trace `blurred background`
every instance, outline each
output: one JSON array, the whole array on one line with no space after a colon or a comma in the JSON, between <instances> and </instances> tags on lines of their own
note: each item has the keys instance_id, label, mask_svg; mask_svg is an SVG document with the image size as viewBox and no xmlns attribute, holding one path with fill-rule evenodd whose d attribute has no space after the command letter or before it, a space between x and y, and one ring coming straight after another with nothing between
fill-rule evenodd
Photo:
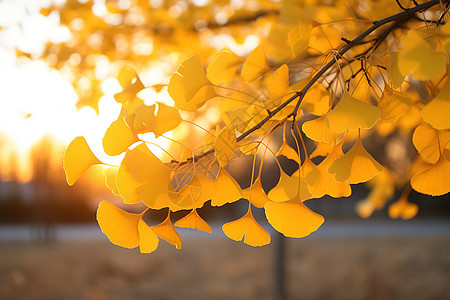
<instances>
[{"instance_id":1,"label":"blurred background","mask_svg":"<svg viewBox=\"0 0 450 300\"><path fill-rule=\"evenodd\" d=\"M238 202L218 212L206 205L199 213L213 226L213 233L207 234L179 229L184 244L181 251L162 241L156 253L142 255L137 249L127 250L111 244L101 232L95 220L95 213L99 202L105 199L119 205L121 200L104 187L103 167L93 167L71 188L66 183L62 163L63 152L68 143L78 135L85 136L94 153L104 161L114 163L117 158L108 157L102 152L101 140L106 129L117 116L121 106L112 98L121 88L115 76L125 62L133 62L146 86L166 81L185 49L178 47L179 54L172 51L177 38L170 35L171 21L188 16L187 2L199 15L208 7L207 1L101 1L1 0L0 8L0 299L310 299L448 299L450 294L450 196L426 197L413 192L408 200L419 205L419 214L409 221L389 220L386 208L374 212L370 219L360 219L355 210L356 203L367 197L368 191L363 185L354 186L352 197L340 199L325 198L307 203L310 208L326 217L326 223L310 237L297 240L282 238L265 225L272 235L273 241L269 246L254 248L227 239L220 228L223 223L238 218L245 212L246 204ZM218 4L212 23L185 23L186 27L199 29L193 35L204 35L211 43L189 51L215 51L226 45L239 54L248 53L259 41L255 28L250 27L238 43L223 32L221 40L213 39L211 30L216 30L226 17ZM170 6L168 16L142 14L139 9L153 11ZM158 94L150 92L146 97L168 102L166 93ZM272 14L270 0L267 5L252 10ZM291 174L296 168L281 158L280 162ZM276 179L269 175L265 188L276 185ZM243 1L231 1L236 6L245 11ZM254 213L264 223L263 214ZM242 183L248 174L240 174ZM97 24L96 31L87 24ZM151 29L141 24L154 24Z\"/></svg>"}]
</instances>

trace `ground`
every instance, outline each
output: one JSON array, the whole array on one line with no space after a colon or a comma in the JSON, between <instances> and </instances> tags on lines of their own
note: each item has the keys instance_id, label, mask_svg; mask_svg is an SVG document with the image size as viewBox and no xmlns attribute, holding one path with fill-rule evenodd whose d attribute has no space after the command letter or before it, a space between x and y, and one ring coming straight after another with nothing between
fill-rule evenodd
<instances>
[{"instance_id":1,"label":"ground","mask_svg":"<svg viewBox=\"0 0 450 300\"><path fill-rule=\"evenodd\" d=\"M268 247L254 248L229 240L220 232L207 239L205 235L190 234L183 241L182 251L162 241L156 253L143 255L137 249L129 250L112 245L106 238L75 238L61 239L48 243L25 240L6 241L0 239L0 299L194 299L277 299L275 266L276 240ZM439 234L408 234L398 235L372 234L324 234L298 240L286 239L286 267L285 278L287 299L450 299L450 235L444 232Z\"/></svg>"}]
</instances>

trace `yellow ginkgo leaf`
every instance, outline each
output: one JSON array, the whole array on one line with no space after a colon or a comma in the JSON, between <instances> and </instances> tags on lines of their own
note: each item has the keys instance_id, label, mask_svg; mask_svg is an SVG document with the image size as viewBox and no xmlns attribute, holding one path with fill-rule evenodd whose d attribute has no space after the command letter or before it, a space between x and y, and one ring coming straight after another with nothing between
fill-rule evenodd
<instances>
[{"instance_id":1,"label":"yellow ginkgo leaf","mask_svg":"<svg viewBox=\"0 0 450 300\"><path fill-rule=\"evenodd\" d=\"M307 183L309 192L311 193L311 198L320 198L325 195L329 195L336 198L343 197L347 197L351 195L351 189L350 185L346 182L339 182L335 180L334 175L330 174L327 170L328 166L338 158L343 156L342 146L343 142L341 142L333 148L332 152L317 166L312 169L306 174L305 179Z\"/></svg>"},{"instance_id":2,"label":"yellow ginkgo leaf","mask_svg":"<svg viewBox=\"0 0 450 300\"><path fill-rule=\"evenodd\" d=\"M435 50L419 35L418 31L410 30L403 39L404 47L399 53L398 64L400 72L404 75L408 75L414 72L413 77L417 80L432 80L445 71L447 63L447 54Z\"/></svg>"},{"instance_id":3,"label":"yellow ginkgo leaf","mask_svg":"<svg viewBox=\"0 0 450 300\"><path fill-rule=\"evenodd\" d=\"M297 162L299 161L299 156L297 152L288 144L286 139L284 137L283 143L279 150L277 151L276 156L278 156L282 155L289 159L293 160Z\"/></svg>"},{"instance_id":4,"label":"yellow ginkgo leaf","mask_svg":"<svg viewBox=\"0 0 450 300\"><path fill-rule=\"evenodd\" d=\"M279 181L275 187L269 191L268 196L271 201L278 202L282 202L287 201L299 195L299 198L303 201L310 198L311 195L308 190L307 185L303 178L296 177L287 175L283 170L280 170L280 176ZM300 183L300 188L298 187Z\"/></svg>"},{"instance_id":5,"label":"yellow ginkgo leaf","mask_svg":"<svg viewBox=\"0 0 450 300\"><path fill-rule=\"evenodd\" d=\"M174 107L169 106L162 103L158 103L158 108L154 122L151 126L151 130L155 135L157 137L163 134L168 131L172 130L178 126L182 120L179 111Z\"/></svg>"},{"instance_id":6,"label":"yellow ginkgo leaf","mask_svg":"<svg viewBox=\"0 0 450 300\"><path fill-rule=\"evenodd\" d=\"M261 76L265 73L270 70L270 69L267 63L266 56L265 52L262 46L257 46L253 51L249 53L244 62L242 67L241 74L244 81L250 82Z\"/></svg>"},{"instance_id":7,"label":"yellow ginkgo leaf","mask_svg":"<svg viewBox=\"0 0 450 300\"><path fill-rule=\"evenodd\" d=\"M222 129L218 134L215 140L214 144L214 148L215 152L214 153L217 159L221 166L226 166L228 163L233 153L238 149L238 145L236 141L236 136L235 131L233 126L227 126Z\"/></svg>"},{"instance_id":8,"label":"yellow ginkgo leaf","mask_svg":"<svg viewBox=\"0 0 450 300\"><path fill-rule=\"evenodd\" d=\"M325 117L322 116L312 120L303 123L302 127L302 131L304 132L307 137L315 141L323 142L328 143L332 143L336 138L338 134L331 132L327 125Z\"/></svg>"},{"instance_id":9,"label":"yellow ginkgo leaf","mask_svg":"<svg viewBox=\"0 0 450 300\"><path fill-rule=\"evenodd\" d=\"M448 80L439 92L437 96L424 107L421 112L423 119L435 128L441 130L450 129L450 120L449 116L450 108L450 80Z\"/></svg>"},{"instance_id":10,"label":"yellow ginkgo leaf","mask_svg":"<svg viewBox=\"0 0 450 300\"><path fill-rule=\"evenodd\" d=\"M302 100L301 107L302 109L306 110L312 114L319 116L323 116L330 110L329 96L328 92L321 84L317 83L311 87L305 95ZM311 77L307 77L307 79L311 79Z\"/></svg>"},{"instance_id":11,"label":"yellow ginkgo leaf","mask_svg":"<svg viewBox=\"0 0 450 300\"><path fill-rule=\"evenodd\" d=\"M159 237L165 240L176 247L176 249L181 249L181 239L178 233L175 229L170 219L170 211L166 219L161 223L157 225L150 227L151 230Z\"/></svg>"},{"instance_id":12,"label":"yellow ginkgo leaf","mask_svg":"<svg viewBox=\"0 0 450 300\"><path fill-rule=\"evenodd\" d=\"M206 101L216 96L217 95L211 82L207 78L205 72L198 59L194 55L183 62L171 77L168 86L168 93L174 101L176 108L187 111L195 111L205 104Z\"/></svg>"},{"instance_id":13,"label":"yellow ginkgo leaf","mask_svg":"<svg viewBox=\"0 0 450 300\"><path fill-rule=\"evenodd\" d=\"M309 44L309 34L311 29L311 25L307 26L303 25L303 23L300 23L299 26L295 26L289 31L288 38L292 51L292 52L295 57L301 54L308 48Z\"/></svg>"},{"instance_id":14,"label":"yellow ginkgo leaf","mask_svg":"<svg viewBox=\"0 0 450 300\"><path fill-rule=\"evenodd\" d=\"M256 222L249 207L247 214L243 217L237 220L224 224L222 228L227 237L233 240L238 241L242 241L244 238L244 243L254 247L267 245L271 242L270 234Z\"/></svg>"},{"instance_id":15,"label":"yellow ginkgo leaf","mask_svg":"<svg viewBox=\"0 0 450 300\"><path fill-rule=\"evenodd\" d=\"M264 207L265 203L270 200L264 190L261 183L261 179L259 175L258 177L253 184L249 188L242 190L242 197L249 200L254 206L260 208Z\"/></svg>"},{"instance_id":16,"label":"yellow ginkgo leaf","mask_svg":"<svg viewBox=\"0 0 450 300\"><path fill-rule=\"evenodd\" d=\"M234 178L224 169L221 167L214 183L214 189L212 194L211 205L214 206L221 206L227 203L232 203L237 201L242 198L242 192L241 188Z\"/></svg>"},{"instance_id":17,"label":"yellow ginkgo leaf","mask_svg":"<svg viewBox=\"0 0 450 300\"><path fill-rule=\"evenodd\" d=\"M328 168L328 172L331 174L335 174L335 179L340 182L347 182L351 184L355 184L367 181L369 180L378 174L384 171L384 167L377 162L364 148L359 137L354 146L343 156L335 160Z\"/></svg>"},{"instance_id":18,"label":"yellow ginkgo leaf","mask_svg":"<svg viewBox=\"0 0 450 300\"><path fill-rule=\"evenodd\" d=\"M121 116L117 120L111 123L104 136L102 142L105 153L112 156L121 154L128 149L127 148L139 140L135 133L133 131Z\"/></svg>"},{"instance_id":19,"label":"yellow ginkgo leaf","mask_svg":"<svg viewBox=\"0 0 450 300\"><path fill-rule=\"evenodd\" d=\"M128 151L122 160L122 161L117 172L116 179L116 183L117 189L120 195L123 199L125 203L132 204L140 202L140 200L136 192L136 188L142 184L135 180L132 176L129 170L128 163Z\"/></svg>"},{"instance_id":20,"label":"yellow ginkgo leaf","mask_svg":"<svg viewBox=\"0 0 450 300\"><path fill-rule=\"evenodd\" d=\"M407 201L406 197L402 198L401 198L397 201L389 206L388 211L389 217L394 219L396 218L400 218L404 220L408 220L416 216L418 212L418 205Z\"/></svg>"},{"instance_id":21,"label":"yellow ginkgo leaf","mask_svg":"<svg viewBox=\"0 0 450 300\"><path fill-rule=\"evenodd\" d=\"M129 66L125 66L120 70L117 78L119 82L123 89L123 91L114 95L115 100L120 103L124 104L131 99L135 98L137 93L144 88L144 86L135 70Z\"/></svg>"},{"instance_id":22,"label":"yellow ginkgo leaf","mask_svg":"<svg viewBox=\"0 0 450 300\"><path fill-rule=\"evenodd\" d=\"M116 184L116 178L118 170L118 168L116 167L111 167L104 169L105 181L105 185L111 190L113 194L119 196L120 194L118 191Z\"/></svg>"},{"instance_id":23,"label":"yellow ginkgo leaf","mask_svg":"<svg viewBox=\"0 0 450 300\"><path fill-rule=\"evenodd\" d=\"M289 93L289 70L287 65L284 64L276 70L266 81L268 94L271 104L267 109L273 109L271 108L281 104L282 96Z\"/></svg>"},{"instance_id":24,"label":"yellow ginkgo leaf","mask_svg":"<svg viewBox=\"0 0 450 300\"><path fill-rule=\"evenodd\" d=\"M97 220L102 231L109 239L114 244L127 248L134 248L138 246L140 241L138 229L138 224L142 214L129 213L119 208L107 201L101 201L97 211Z\"/></svg>"},{"instance_id":25,"label":"yellow ginkgo leaf","mask_svg":"<svg viewBox=\"0 0 450 300\"><path fill-rule=\"evenodd\" d=\"M378 107L381 112L381 117L383 121L388 122L393 122L403 115L408 112L411 106L412 101L410 97L406 95L393 90L388 87L385 87L383 95L379 103L378 102Z\"/></svg>"},{"instance_id":26,"label":"yellow ginkgo leaf","mask_svg":"<svg viewBox=\"0 0 450 300\"><path fill-rule=\"evenodd\" d=\"M89 147L84 137L78 136L69 144L65 151L63 161L63 167L65 171L66 176L66 180L69 185L73 185L84 172L91 166L97 164L101 164L101 162L93 153Z\"/></svg>"},{"instance_id":27,"label":"yellow ginkgo leaf","mask_svg":"<svg viewBox=\"0 0 450 300\"><path fill-rule=\"evenodd\" d=\"M389 78L394 88L399 88L403 82L405 77L400 71L398 64L398 55L399 54L395 53L392 58L391 66L389 69Z\"/></svg>"},{"instance_id":28,"label":"yellow ginkgo leaf","mask_svg":"<svg viewBox=\"0 0 450 300\"><path fill-rule=\"evenodd\" d=\"M439 159L446 146L450 141L450 130L437 130L427 125L420 125L415 129L413 136L413 143L417 150L421 154L422 158L433 164L437 162Z\"/></svg>"},{"instance_id":29,"label":"yellow ginkgo leaf","mask_svg":"<svg viewBox=\"0 0 450 300\"><path fill-rule=\"evenodd\" d=\"M210 199L201 195L204 193L201 181L198 174L194 173L190 181L183 186L176 192L170 192L168 193L170 201L181 208L186 209L193 209L202 207L205 202Z\"/></svg>"},{"instance_id":30,"label":"yellow ginkgo leaf","mask_svg":"<svg viewBox=\"0 0 450 300\"><path fill-rule=\"evenodd\" d=\"M136 194L138 195L142 202L151 207L154 206L155 202L161 194L167 194L170 178L170 169L163 164L148 148L145 144L140 144L128 152L126 156L128 167L133 179L141 184L136 189Z\"/></svg>"},{"instance_id":31,"label":"yellow ginkgo leaf","mask_svg":"<svg viewBox=\"0 0 450 300\"><path fill-rule=\"evenodd\" d=\"M324 220L323 216L320 215L307 208L298 197L297 197L285 202L273 202L271 201L267 203L264 208L266 217L268 221L274 229L288 237L299 238L304 237L315 231L323 224Z\"/></svg>"},{"instance_id":32,"label":"yellow ginkgo leaf","mask_svg":"<svg viewBox=\"0 0 450 300\"><path fill-rule=\"evenodd\" d=\"M320 157L318 156L326 157L332 151L334 147L332 144L323 142L319 142L317 145L316 149L310 154L310 158Z\"/></svg>"},{"instance_id":33,"label":"yellow ginkgo leaf","mask_svg":"<svg viewBox=\"0 0 450 300\"><path fill-rule=\"evenodd\" d=\"M241 58L227 49L222 49L217 53L208 66L206 70L207 77L213 84L217 85L224 84L226 87L230 84L234 77L241 62Z\"/></svg>"},{"instance_id":34,"label":"yellow ginkgo leaf","mask_svg":"<svg viewBox=\"0 0 450 300\"><path fill-rule=\"evenodd\" d=\"M125 121L129 125L131 124L133 129L136 134L150 132L151 130L149 126L154 123L155 118L155 114L154 114L156 106L154 104L149 106L144 104L140 106L135 110L134 114L127 117ZM133 116L132 118L132 122L128 122L129 120L131 121L131 116Z\"/></svg>"},{"instance_id":35,"label":"yellow ginkgo leaf","mask_svg":"<svg viewBox=\"0 0 450 300\"><path fill-rule=\"evenodd\" d=\"M150 253L156 250L158 246L159 242L159 240L155 233L152 230L141 218L138 223L138 232L140 240L139 244L140 252L143 253Z\"/></svg>"},{"instance_id":36,"label":"yellow ginkgo leaf","mask_svg":"<svg viewBox=\"0 0 450 300\"><path fill-rule=\"evenodd\" d=\"M127 153L127 159L128 165L130 172L135 180L142 182L153 180L159 180L159 177L164 178L168 178L169 176L170 169L161 162L149 149L145 144L146 143L141 143ZM163 186L166 188L166 185Z\"/></svg>"},{"instance_id":37,"label":"yellow ginkgo leaf","mask_svg":"<svg viewBox=\"0 0 450 300\"><path fill-rule=\"evenodd\" d=\"M185 228L190 228L195 229L206 232L211 233L212 231L211 227L199 216L196 209L193 209L190 213L181 219L174 223L175 226Z\"/></svg>"},{"instance_id":38,"label":"yellow ginkgo leaf","mask_svg":"<svg viewBox=\"0 0 450 300\"><path fill-rule=\"evenodd\" d=\"M438 196L443 195L450 192L450 162L442 156L437 163L433 165L427 169L413 176L411 180L411 185L413 189L420 193L421 193L433 196Z\"/></svg>"},{"instance_id":39,"label":"yellow ginkgo leaf","mask_svg":"<svg viewBox=\"0 0 450 300\"><path fill-rule=\"evenodd\" d=\"M379 109L374 106L358 100L354 98L348 93L345 91L343 97L335 107L324 116L328 128L333 132L338 133L342 133L348 130L365 129L371 128L377 121L380 117L381 114Z\"/></svg>"}]
</instances>

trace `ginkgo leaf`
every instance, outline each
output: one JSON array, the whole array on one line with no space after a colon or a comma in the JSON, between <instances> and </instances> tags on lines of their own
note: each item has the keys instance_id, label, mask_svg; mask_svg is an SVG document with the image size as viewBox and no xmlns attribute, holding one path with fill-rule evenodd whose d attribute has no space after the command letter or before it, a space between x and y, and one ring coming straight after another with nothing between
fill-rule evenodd
<instances>
[{"instance_id":1,"label":"ginkgo leaf","mask_svg":"<svg viewBox=\"0 0 450 300\"><path fill-rule=\"evenodd\" d=\"M413 136L413 143L417 150L421 154L422 158L433 164L437 162L439 159L446 146L450 141L450 130L437 130L427 125L419 125L415 130Z\"/></svg>"},{"instance_id":2,"label":"ginkgo leaf","mask_svg":"<svg viewBox=\"0 0 450 300\"><path fill-rule=\"evenodd\" d=\"M411 180L411 185L413 189L420 193L421 193L433 196L438 196L443 195L450 192L450 162L442 156L437 163L433 165L427 169L413 176Z\"/></svg>"},{"instance_id":3,"label":"ginkgo leaf","mask_svg":"<svg viewBox=\"0 0 450 300\"><path fill-rule=\"evenodd\" d=\"M332 143L337 137L336 133L331 132L327 125L326 119L323 116L303 123L302 130L308 138L316 141L328 143Z\"/></svg>"},{"instance_id":4,"label":"ginkgo leaf","mask_svg":"<svg viewBox=\"0 0 450 300\"><path fill-rule=\"evenodd\" d=\"M347 182L351 184L355 184L367 181L369 180L378 174L384 171L384 167L377 162L364 148L359 137L354 146L343 156L335 160L328 168L328 172L331 174L335 174L335 179L340 182Z\"/></svg>"},{"instance_id":5,"label":"ginkgo leaf","mask_svg":"<svg viewBox=\"0 0 450 300\"><path fill-rule=\"evenodd\" d=\"M134 131L136 134L141 133L150 132L151 130L149 126L154 123L155 118L155 114L154 114L156 106L154 104L149 106L147 105L142 105L136 109L133 115L132 123L132 127ZM126 121L127 124L129 125L131 124Z\"/></svg>"},{"instance_id":6,"label":"ginkgo leaf","mask_svg":"<svg viewBox=\"0 0 450 300\"><path fill-rule=\"evenodd\" d=\"M266 218L273 228L287 237L299 238L304 237L315 231L323 224L324 220L323 216L320 215L307 208L298 197L297 197L285 202L267 202L265 206L264 206Z\"/></svg>"},{"instance_id":7,"label":"ginkgo leaf","mask_svg":"<svg viewBox=\"0 0 450 300\"><path fill-rule=\"evenodd\" d=\"M211 227L199 216L196 209L193 209L190 213L181 219L174 223L175 226L185 228L190 228L195 229L206 232L211 233L212 231Z\"/></svg>"},{"instance_id":8,"label":"ginkgo leaf","mask_svg":"<svg viewBox=\"0 0 450 300\"><path fill-rule=\"evenodd\" d=\"M217 85L224 84L226 87L230 84L234 77L241 62L241 58L236 55L227 49L222 49L217 53L208 66L206 70L207 77L213 84Z\"/></svg>"},{"instance_id":9,"label":"ginkgo leaf","mask_svg":"<svg viewBox=\"0 0 450 300\"><path fill-rule=\"evenodd\" d=\"M93 165L102 163L93 153L89 147L84 137L78 136L69 144L64 153L63 163L63 167L65 171L66 176L66 180L69 185L73 185L78 179L87 169Z\"/></svg>"},{"instance_id":10,"label":"ginkgo leaf","mask_svg":"<svg viewBox=\"0 0 450 300\"><path fill-rule=\"evenodd\" d=\"M135 180L131 174L129 170L128 163L128 151L122 160L122 161L117 172L116 179L116 186L118 191L120 195L123 199L125 203L132 204L140 202L140 200L136 192L136 188L142 184Z\"/></svg>"},{"instance_id":11,"label":"ginkgo leaf","mask_svg":"<svg viewBox=\"0 0 450 300\"><path fill-rule=\"evenodd\" d=\"M343 141L337 145L336 145L332 151L321 163L306 174L305 179L307 183L309 192L311 193L311 198L319 198L325 195L329 195L336 198L343 197L347 197L351 195L351 189L350 185L346 182L339 182L335 180L334 175L330 174L327 170L328 166L338 158L343 156L342 146L343 142Z\"/></svg>"},{"instance_id":12,"label":"ginkgo leaf","mask_svg":"<svg viewBox=\"0 0 450 300\"><path fill-rule=\"evenodd\" d=\"M279 181L275 187L269 191L268 196L271 201L278 202L282 202L287 201L299 195L299 198L303 201L310 198L311 195L308 190L306 182L301 178L287 175L284 171L280 169L280 176ZM300 188L298 187L300 183Z\"/></svg>"},{"instance_id":13,"label":"ginkgo leaf","mask_svg":"<svg viewBox=\"0 0 450 300\"><path fill-rule=\"evenodd\" d=\"M287 65L283 64L271 75L267 81L267 85L268 95L271 102L272 106L278 106L281 102L281 97L289 92L289 70ZM271 105L267 108L271 109Z\"/></svg>"},{"instance_id":14,"label":"ginkgo leaf","mask_svg":"<svg viewBox=\"0 0 450 300\"><path fill-rule=\"evenodd\" d=\"M394 203L391 204L388 209L388 213L390 218L400 218L404 220L408 220L416 216L418 212L418 205L410 202L405 198L400 198L399 200Z\"/></svg>"},{"instance_id":15,"label":"ginkgo leaf","mask_svg":"<svg viewBox=\"0 0 450 300\"><path fill-rule=\"evenodd\" d=\"M215 152L214 153L217 159L221 166L226 166L228 163L233 153L237 150L238 146L236 140L235 129L231 126L227 126L222 129L218 134L215 140L214 144L214 148Z\"/></svg>"},{"instance_id":16,"label":"ginkgo leaf","mask_svg":"<svg viewBox=\"0 0 450 300\"><path fill-rule=\"evenodd\" d=\"M118 191L116 184L116 178L118 170L118 168L116 167L111 167L104 169L105 181L105 185L111 190L113 194L119 196L120 194Z\"/></svg>"},{"instance_id":17,"label":"ginkgo leaf","mask_svg":"<svg viewBox=\"0 0 450 300\"><path fill-rule=\"evenodd\" d=\"M323 116L330 110L329 96L328 92L321 84L317 83L312 86L304 96L302 100L301 107L302 109L306 110L312 114L319 116ZM312 80L308 76L306 80Z\"/></svg>"},{"instance_id":18,"label":"ginkgo leaf","mask_svg":"<svg viewBox=\"0 0 450 300\"><path fill-rule=\"evenodd\" d=\"M365 129L371 128L377 121L380 117L381 114L379 109L374 106L358 100L354 98L345 91L343 96L339 103L329 112L324 116L328 128L333 132L342 133L348 130Z\"/></svg>"},{"instance_id":19,"label":"ginkgo leaf","mask_svg":"<svg viewBox=\"0 0 450 300\"><path fill-rule=\"evenodd\" d=\"M396 52L393 56L391 64L391 66L389 69L389 78L394 88L399 88L403 82L405 77L400 71L398 64L398 55Z\"/></svg>"},{"instance_id":20,"label":"ginkgo leaf","mask_svg":"<svg viewBox=\"0 0 450 300\"><path fill-rule=\"evenodd\" d=\"M270 69L267 63L265 51L261 45L256 47L253 51L249 53L244 62L242 67L241 74L242 79L248 82L250 82L256 79L261 76L265 73L270 70Z\"/></svg>"},{"instance_id":21,"label":"ginkgo leaf","mask_svg":"<svg viewBox=\"0 0 450 300\"><path fill-rule=\"evenodd\" d=\"M393 90L387 87L385 87L383 95L377 107L381 110L381 117L383 121L388 122L393 122L403 115L408 112L411 106L412 102L411 98L406 95Z\"/></svg>"},{"instance_id":22,"label":"ginkgo leaf","mask_svg":"<svg viewBox=\"0 0 450 300\"><path fill-rule=\"evenodd\" d=\"M155 135L157 137L165 133L174 129L181 123L182 119L178 110L174 107L169 106L162 103L158 103L158 110L153 124L151 124L151 130Z\"/></svg>"},{"instance_id":23,"label":"ginkgo leaf","mask_svg":"<svg viewBox=\"0 0 450 300\"><path fill-rule=\"evenodd\" d=\"M181 239L178 233L175 229L170 219L170 213L169 213L166 219L161 223L157 225L150 227L151 230L159 237L165 240L176 247L176 249L181 249Z\"/></svg>"},{"instance_id":24,"label":"ginkgo leaf","mask_svg":"<svg viewBox=\"0 0 450 300\"><path fill-rule=\"evenodd\" d=\"M214 188L211 201L211 206L221 206L227 203L232 203L237 201L242 198L242 192L241 188L234 178L223 168L220 168L219 172L214 183Z\"/></svg>"},{"instance_id":25,"label":"ginkgo leaf","mask_svg":"<svg viewBox=\"0 0 450 300\"><path fill-rule=\"evenodd\" d=\"M447 62L447 54L435 50L419 35L418 31L410 30L403 40L404 48L399 52L398 61L399 70L404 75L408 75L414 72L413 77L417 80L431 80L435 78L440 74L443 73L446 68Z\"/></svg>"},{"instance_id":26,"label":"ginkgo leaf","mask_svg":"<svg viewBox=\"0 0 450 300\"><path fill-rule=\"evenodd\" d=\"M211 82L207 79L206 74L197 57L193 56L183 62L171 77L168 86L168 93L174 101L176 108L187 111L195 111L204 105L206 101L216 96L217 95Z\"/></svg>"},{"instance_id":27,"label":"ginkgo leaf","mask_svg":"<svg viewBox=\"0 0 450 300\"><path fill-rule=\"evenodd\" d=\"M306 27L306 29L302 22L298 25L300 26L296 26L291 29L288 35L288 38L293 54L295 57L303 53L308 48L309 44L309 35L311 28L310 26Z\"/></svg>"},{"instance_id":28,"label":"ginkgo leaf","mask_svg":"<svg viewBox=\"0 0 450 300\"><path fill-rule=\"evenodd\" d=\"M190 181L183 186L179 191L175 192L169 192L169 198L171 202L180 207L184 209L193 209L202 207L205 201L210 200L205 197L202 197L203 189L201 181L198 174L194 173Z\"/></svg>"},{"instance_id":29,"label":"ginkgo leaf","mask_svg":"<svg viewBox=\"0 0 450 300\"><path fill-rule=\"evenodd\" d=\"M151 207L161 194L167 194L167 191L170 180L170 169L163 164L148 148L145 144L140 144L127 153L127 161L129 170L134 180L140 182L140 186L136 188L136 194L138 195L142 202Z\"/></svg>"},{"instance_id":30,"label":"ginkgo leaf","mask_svg":"<svg viewBox=\"0 0 450 300\"><path fill-rule=\"evenodd\" d=\"M424 121L428 122L430 125L439 130L450 129L450 120L449 116L450 106L450 80L448 80L439 92L437 96L424 107L421 112Z\"/></svg>"},{"instance_id":31,"label":"ginkgo leaf","mask_svg":"<svg viewBox=\"0 0 450 300\"><path fill-rule=\"evenodd\" d=\"M283 143L279 150L277 151L276 156L278 156L282 155L289 159L293 160L297 162L299 161L299 156L297 152L288 144L286 139L284 139Z\"/></svg>"},{"instance_id":32,"label":"ginkgo leaf","mask_svg":"<svg viewBox=\"0 0 450 300\"><path fill-rule=\"evenodd\" d=\"M250 208L245 216L237 220L224 224L222 228L227 237L231 239L236 241L240 241L244 240L244 243L254 247L263 246L269 244L271 240L269 233L257 223L252 214Z\"/></svg>"},{"instance_id":33,"label":"ginkgo leaf","mask_svg":"<svg viewBox=\"0 0 450 300\"><path fill-rule=\"evenodd\" d=\"M260 176L258 176L254 183L248 188L243 190L242 191L242 197L248 200L256 207L260 208L264 207L265 203L269 201L270 201L262 186Z\"/></svg>"},{"instance_id":34,"label":"ginkgo leaf","mask_svg":"<svg viewBox=\"0 0 450 300\"><path fill-rule=\"evenodd\" d=\"M139 246L141 254L142 253L150 253L156 250L158 246L159 242L159 240L155 233L153 231L141 218L138 223L138 232L140 239Z\"/></svg>"},{"instance_id":35,"label":"ginkgo leaf","mask_svg":"<svg viewBox=\"0 0 450 300\"><path fill-rule=\"evenodd\" d=\"M133 131L127 124L123 118L119 117L117 120L111 123L104 136L102 142L105 153L112 156L120 154L127 150L127 148L139 140L135 133Z\"/></svg>"},{"instance_id":36,"label":"ginkgo leaf","mask_svg":"<svg viewBox=\"0 0 450 300\"><path fill-rule=\"evenodd\" d=\"M310 158L312 159L319 156L326 157L332 151L334 147L332 144L323 142L319 142L317 145L316 149L310 154Z\"/></svg>"},{"instance_id":37,"label":"ginkgo leaf","mask_svg":"<svg viewBox=\"0 0 450 300\"><path fill-rule=\"evenodd\" d=\"M153 180L159 180L159 177L164 178L168 178L169 176L170 169L163 164L160 159L155 156L145 144L146 143L141 143L127 153L127 157L128 165L130 172L135 180L142 182ZM165 184L164 188L167 186Z\"/></svg>"},{"instance_id":38,"label":"ginkgo leaf","mask_svg":"<svg viewBox=\"0 0 450 300\"><path fill-rule=\"evenodd\" d=\"M107 201L101 201L97 211L97 220L102 231L109 239L112 243L125 248L134 248L138 246L140 241L138 230L138 224L142 214L129 213L119 208Z\"/></svg>"},{"instance_id":39,"label":"ginkgo leaf","mask_svg":"<svg viewBox=\"0 0 450 300\"><path fill-rule=\"evenodd\" d=\"M125 66L120 70L117 78L119 82L123 89L123 91L114 95L115 100L120 103L126 103L130 99L134 98L139 91L145 88L138 75L134 69L128 66Z\"/></svg>"}]
</instances>

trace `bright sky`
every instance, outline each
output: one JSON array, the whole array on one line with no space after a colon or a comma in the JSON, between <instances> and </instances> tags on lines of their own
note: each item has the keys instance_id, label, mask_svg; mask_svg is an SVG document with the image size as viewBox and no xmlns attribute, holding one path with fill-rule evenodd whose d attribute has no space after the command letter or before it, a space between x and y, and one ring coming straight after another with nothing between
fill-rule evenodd
<instances>
[{"instance_id":1,"label":"bright sky","mask_svg":"<svg viewBox=\"0 0 450 300\"><path fill-rule=\"evenodd\" d=\"M39 5L45 5L49 1L21 0L5 0L0 2L0 35L0 170L0 175L4 179L8 179L9 168L8 164L12 154L16 154L18 159L17 172L21 181L26 181L30 179L29 161L28 152L33 144L47 134L53 135L57 140L66 145L77 135L84 135L96 154L101 154L101 139L107 127L117 116L120 106L113 100L112 93L102 98L99 104L100 110L100 116L96 116L95 111L89 107L77 111L75 105L77 100L76 95L70 83L58 72L49 68L43 61L38 60L34 61L24 58L16 59L15 52L16 45L20 50L40 54L46 41L60 42L70 38L70 32L58 26L58 19L53 17L45 18L39 14Z\"/></svg>"}]
</instances>

